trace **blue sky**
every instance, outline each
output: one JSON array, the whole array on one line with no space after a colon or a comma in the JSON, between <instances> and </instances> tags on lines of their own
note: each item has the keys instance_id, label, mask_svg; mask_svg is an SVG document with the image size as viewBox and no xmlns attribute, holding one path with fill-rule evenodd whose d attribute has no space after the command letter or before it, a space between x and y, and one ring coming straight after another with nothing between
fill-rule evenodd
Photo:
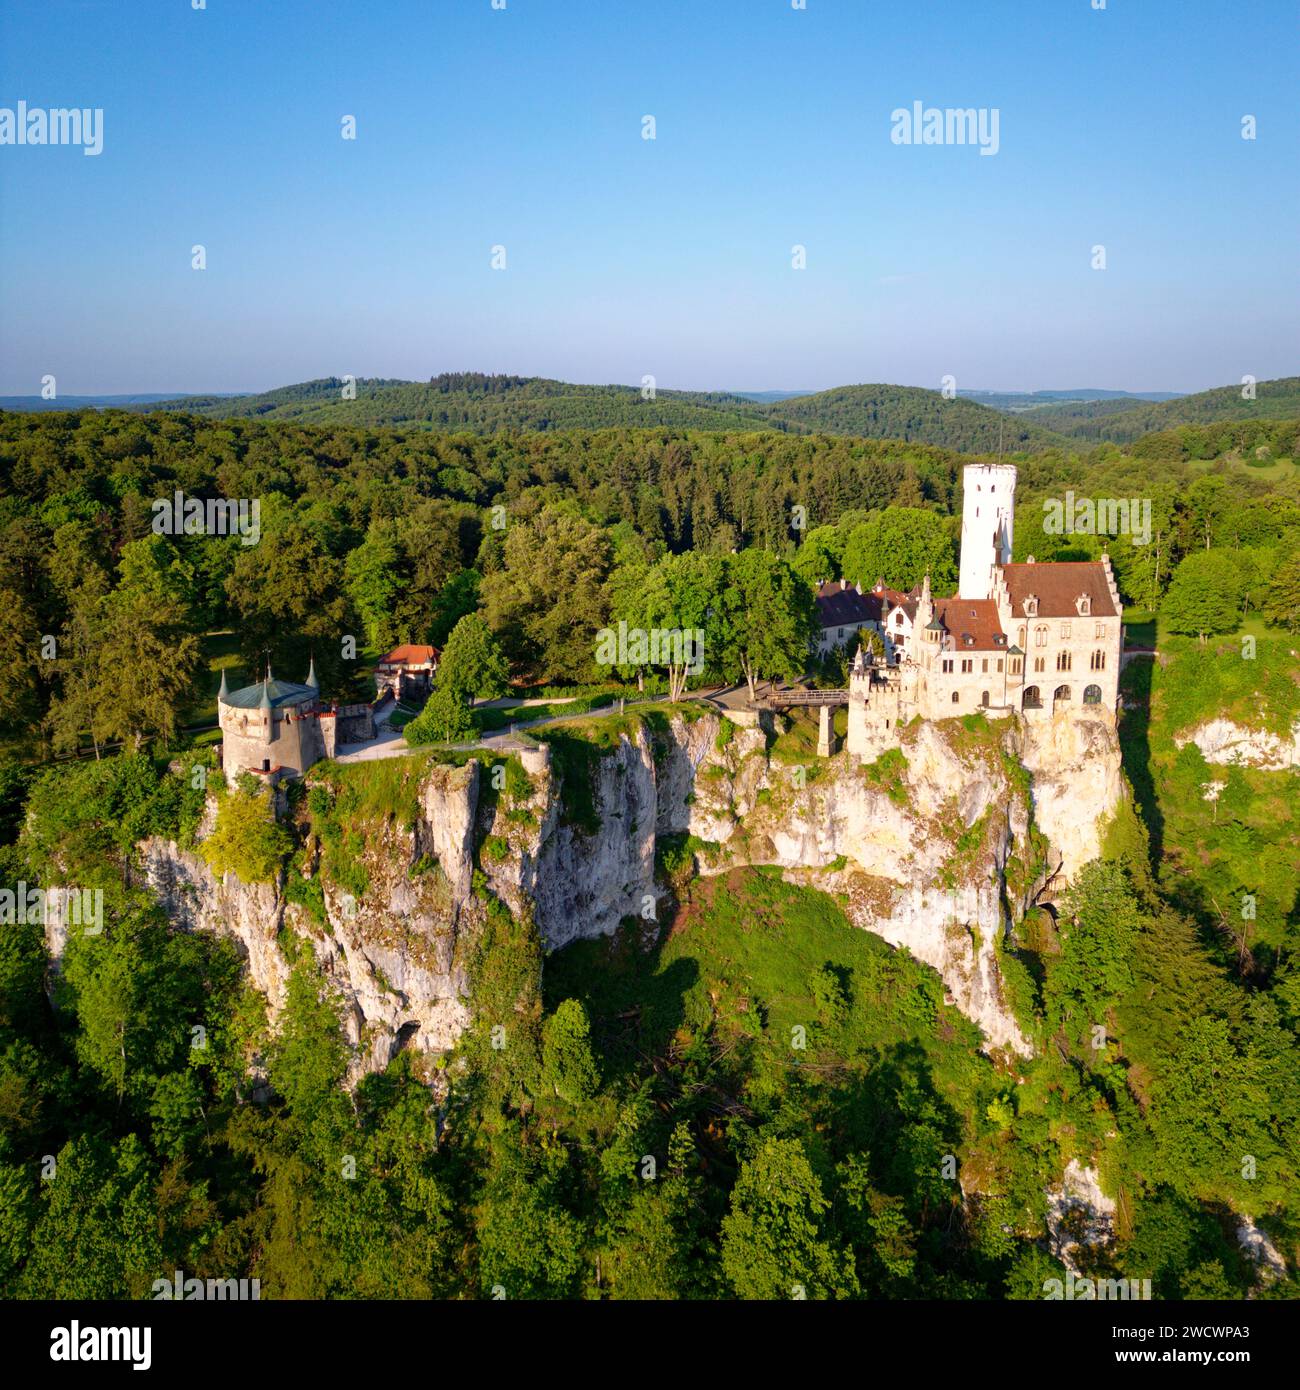
<instances>
[{"instance_id":1,"label":"blue sky","mask_svg":"<svg viewBox=\"0 0 1300 1390\"><path fill-rule=\"evenodd\" d=\"M206 0L6 0L0 12L0 107L103 107L104 150L0 145L0 394L35 394L51 372L61 394L260 389L325 375L425 377L444 370L480 370L699 389L819 388L854 382L1017 389L1083 386L1181 391L1299 372L1300 107L1294 97L1300 5L1287 0L1034 0L863 1L639 0L405 0ZM891 111L914 103L999 110L1000 150L891 143ZM191 270L192 245L206 247L208 269ZM793 245L807 247L807 270L791 269ZM343 116L356 116L357 140L340 138ZM1095 244L1106 246L1107 269L1090 268ZM1255 141L1240 138L1245 114L1259 123ZM657 139L641 139L643 115L655 116ZM496 244L506 246L507 270L490 268Z\"/></svg>"}]
</instances>

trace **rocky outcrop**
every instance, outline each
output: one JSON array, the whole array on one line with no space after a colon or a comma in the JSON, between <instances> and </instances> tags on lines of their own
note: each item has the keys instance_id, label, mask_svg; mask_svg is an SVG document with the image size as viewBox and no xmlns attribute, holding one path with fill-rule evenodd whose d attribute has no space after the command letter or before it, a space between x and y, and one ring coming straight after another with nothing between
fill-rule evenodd
<instances>
[{"instance_id":1,"label":"rocky outcrop","mask_svg":"<svg viewBox=\"0 0 1300 1390\"><path fill-rule=\"evenodd\" d=\"M1103 1192L1098 1172L1072 1158L1066 1165L1060 1186L1047 1192L1047 1225L1051 1252L1075 1275L1081 1273L1078 1258L1080 1249L1107 1245L1114 1239L1115 1201Z\"/></svg>"},{"instance_id":2,"label":"rocky outcrop","mask_svg":"<svg viewBox=\"0 0 1300 1390\"><path fill-rule=\"evenodd\" d=\"M656 880L656 844L666 836L693 849L698 874L720 873L744 865L776 865L791 879L840 894L850 919L940 971L953 1002L983 1028L989 1047L1030 1050L1004 998L997 957L1002 937L1054 869L1067 874L1098 852L1101 824L1122 793L1114 730L1103 719L1025 730L1015 721L914 723L905 730L901 747L867 767L845 754L800 759L783 740L769 750L767 733L694 708L652 725L642 721L562 771L545 745L518 755L524 776L504 775L506 765L429 766L420 779L414 823L367 825L361 857L366 890L355 897L320 871L320 847L311 834L302 874L320 884L315 915L281 884L243 885L231 875L217 883L201 856L156 839L141 846L146 877L180 927L225 932L237 941L274 1014L283 1004L293 939L307 939L342 1000L358 1071L383 1067L400 1046L438 1053L454 1045L473 1009L467 964L491 894L534 923L546 950L615 931L625 919L655 920L665 886ZM1052 843L1048 863L1034 820Z\"/></svg>"},{"instance_id":3,"label":"rocky outcrop","mask_svg":"<svg viewBox=\"0 0 1300 1390\"><path fill-rule=\"evenodd\" d=\"M178 927L212 931L233 938L246 962L250 980L265 996L273 1026L283 1005L296 941L310 942L323 977L340 997L345 1035L354 1051L353 1074L382 1069L401 1046L434 1053L450 1049L469 1021L467 947L482 921L482 907L472 895L473 833L480 767L473 763L465 768L431 768L420 790L421 813L414 827L402 828L390 821L369 829L361 862L367 877L366 891L358 898L319 874L319 846L309 839L309 873L319 878L325 920L286 898L284 877L270 884L244 884L231 872L218 881L202 857L166 840L149 839L139 847L145 879Z\"/></svg>"},{"instance_id":4,"label":"rocky outcrop","mask_svg":"<svg viewBox=\"0 0 1300 1390\"><path fill-rule=\"evenodd\" d=\"M1199 748L1207 762L1223 765L1238 765L1264 770L1284 770L1300 767L1300 724L1294 725L1288 736L1261 730L1250 729L1229 720L1220 718L1208 721L1187 732L1175 736L1175 744L1181 748L1191 741Z\"/></svg>"},{"instance_id":5,"label":"rocky outcrop","mask_svg":"<svg viewBox=\"0 0 1300 1390\"><path fill-rule=\"evenodd\" d=\"M266 997L272 1018L283 1005L289 969L277 939L284 920L284 903L278 884L244 884L232 873L218 880L200 855L180 848L175 842L152 838L139 845L144 878L176 926L183 930L206 930L235 939L246 962L250 981Z\"/></svg>"},{"instance_id":6,"label":"rocky outcrop","mask_svg":"<svg viewBox=\"0 0 1300 1390\"><path fill-rule=\"evenodd\" d=\"M1287 1276L1287 1267L1284 1259L1266 1233L1258 1227L1248 1215L1238 1215L1236 1235L1237 1241L1244 1254L1258 1266L1261 1282L1270 1283Z\"/></svg>"},{"instance_id":7,"label":"rocky outcrop","mask_svg":"<svg viewBox=\"0 0 1300 1390\"><path fill-rule=\"evenodd\" d=\"M1094 711L1083 707L1065 717L1019 722L1009 737L1017 755L1030 774L1034 821L1050 843L1054 854L1052 869L1059 869L1059 881L1067 883L1078 869L1101 853L1101 839L1105 826L1125 794L1120 752L1113 716L1101 706Z\"/></svg>"}]
</instances>

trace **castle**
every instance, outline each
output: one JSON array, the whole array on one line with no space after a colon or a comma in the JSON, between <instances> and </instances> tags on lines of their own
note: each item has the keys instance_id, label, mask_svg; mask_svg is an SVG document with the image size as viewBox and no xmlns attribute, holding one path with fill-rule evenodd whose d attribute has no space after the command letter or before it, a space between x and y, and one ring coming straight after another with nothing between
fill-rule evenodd
<instances>
[{"instance_id":1,"label":"castle","mask_svg":"<svg viewBox=\"0 0 1300 1390\"><path fill-rule=\"evenodd\" d=\"M965 469L958 594L949 598L933 598L928 577L907 596L882 587L858 599L876 599L875 617L865 624L880 632L885 648L883 659L859 651L849 676L847 746L850 753L872 759L898 742L898 726L912 718L939 719L980 711L995 715L1014 712L1031 721L1079 717L1079 712L1117 714L1123 609L1108 555L1091 562L1011 562L1016 474L1014 465L966 465Z\"/></svg>"},{"instance_id":2,"label":"castle","mask_svg":"<svg viewBox=\"0 0 1300 1390\"><path fill-rule=\"evenodd\" d=\"M264 680L230 693L223 670L218 697L218 718L222 739L219 749L222 771L232 778L246 771L275 783L286 776L298 776L320 760L334 757L339 744L371 740L376 734L370 705L342 705L322 701L312 660L305 684L274 679L268 667Z\"/></svg>"}]
</instances>

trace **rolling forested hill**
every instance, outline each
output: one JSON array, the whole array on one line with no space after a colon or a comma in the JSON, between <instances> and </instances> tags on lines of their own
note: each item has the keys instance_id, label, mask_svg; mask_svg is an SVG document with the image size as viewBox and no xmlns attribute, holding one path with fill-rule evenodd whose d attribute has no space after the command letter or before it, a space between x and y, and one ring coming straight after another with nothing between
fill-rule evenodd
<instances>
[{"instance_id":1,"label":"rolling forested hill","mask_svg":"<svg viewBox=\"0 0 1300 1390\"><path fill-rule=\"evenodd\" d=\"M355 399L343 399L344 380L327 378L245 397L190 397L160 406L214 418L255 418L350 426L402 426L440 431L486 434L586 428L760 429L912 441L971 452L1039 450L1063 444L1063 437L971 401L945 399L938 391L882 384L850 386L804 396L769 393L764 401L731 394L660 390L648 401L637 387L580 385L541 378L455 373L419 383L377 379L357 380Z\"/></svg>"},{"instance_id":2,"label":"rolling forested hill","mask_svg":"<svg viewBox=\"0 0 1300 1390\"><path fill-rule=\"evenodd\" d=\"M1150 404L1130 398L1067 403L1034 411L1033 418L1036 426L1078 439L1099 442L1129 443L1148 433L1184 426L1237 420L1284 419L1300 417L1300 376L1257 382L1255 400L1242 399L1242 386L1228 386Z\"/></svg>"},{"instance_id":3,"label":"rolling forested hill","mask_svg":"<svg viewBox=\"0 0 1300 1390\"><path fill-rule=\"evenodd\" d=\"M186 398L161 407L218 418L256 418L351 426L404 426L451 432L492 433L546 431L570 428L649 427L717 429L755 428L786 429L785 423L770 418L763 406L730 394L657 390L652 399L644 399L639 387L579 385L542 378L450 372L424 382L364 378L355 382L355 399L343 399L344 380L331 377L232 400L220 397Z\"/></svg>"},{"instance_id":4,"label":"rolling forested hill","mask_svg":"<svg viewBox=\"0 0 1300 1390\"><path fill-rule=\"evenodd\" d=\"M183 412L212 419L256 419L342 427L399 427L443 433L545 433L569 429L756 430L894 440L974 453L1039 453L1086 443L1129 443L1148 433L1213 422L1300 418L1300 377L1260 382L1255 401L1244 401L1237 386L1157 402L1123 394L1079 391L1076 398L1025 409L1026 396L991 392L949 400L934 390L885 384L849 385L811 394L657 391L650 400L635 386L574 384L545 378L448 372L423 383L370 377L350 383L330 377L243 396L191 396L162 402L145 396L121 401L130 410ZM12 403L19 409L36 409L23 398ZM1068 396L1067 392L1043 392L1043 398ZM59 405L77 408L70 397Z\"/></svg>"},{"instance_id":5,"label":"rolling forested hill","mask_svg":"<svg viewBox=\"0 0 1300 1390\"><path fill-rule=\"evenodd\" d=\"M1062 438L1020 416L1012 416L960 397L949 401L939 391L882 384L845 386L777 403L768 411L772 420L823 433L916 441L967 452L1037 451L1064 444Z\"/></svg>"}]
</instances>

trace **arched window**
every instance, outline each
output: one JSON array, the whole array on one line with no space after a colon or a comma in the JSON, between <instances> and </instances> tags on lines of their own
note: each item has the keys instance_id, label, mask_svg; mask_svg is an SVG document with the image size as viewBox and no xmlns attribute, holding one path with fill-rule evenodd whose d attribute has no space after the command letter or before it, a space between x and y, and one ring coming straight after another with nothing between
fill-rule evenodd
<instances>
[{"instance_id":1,"label":"arched window","mask_svg":"<svg viewBox=\"0 0 1300 1390\"><path fill-rule=\"evenodd\" d=\"M959 702L960 695L958 691L953 691L951 699L954 704Z\"/></svg>"},{"instance_id":2,"label":"arched window","mask_svg":"<svg viewBox=\"0 0 1300 1390\"><path fill-rule=\"evenodd\" d=\"M989 707L990 701L989 691L983 691L981 695L981 705L986 708Z\"/></svg>"},{"instance_id":3,"label":"arched window","mask_svg":"<svg viewBox=\"0 0 1300 1390\"><path fill-rule=\"evenodd\" d=\"M1040 625L1035 630L1035 645L1040 646L1046 646L1048 638L1048 629L1046 625Z\"/></svg>"},{"instance_id":4,"label":"arched window","mask_svg":"<svg viewBox=\"0 0 1300 1390\"><path fill-rule=\"evenodd\" d=\"M1086 687L1083 696L1083 703L1088 704L1100 704L1102 699L1102 693L1100 688L1097 684L1093 684Z\"/></svg>"},{"instance_id":5,"label":"arched window","mask_svg":"<svg viewBox=\"0 0 1300 1390\"><path fill-rule=\"evenodd\" d=\"M1024 689L1022 697L1022 707L1026 709L1035 709L1042 708L1041 696L1038 686L1032 685Z\"/></svg>"},{"instance_id":6,"label":"arched window","mask_svg":"<svg viewBox=\"0 0 1300 1390\"><path fill-rule=\"evenodd\" d=\"M1067 685L1062 685L1057 687L1054 693L1054 701L1069 701L1071 698L1071 688Z\"/></svg>"}]
</instances>

